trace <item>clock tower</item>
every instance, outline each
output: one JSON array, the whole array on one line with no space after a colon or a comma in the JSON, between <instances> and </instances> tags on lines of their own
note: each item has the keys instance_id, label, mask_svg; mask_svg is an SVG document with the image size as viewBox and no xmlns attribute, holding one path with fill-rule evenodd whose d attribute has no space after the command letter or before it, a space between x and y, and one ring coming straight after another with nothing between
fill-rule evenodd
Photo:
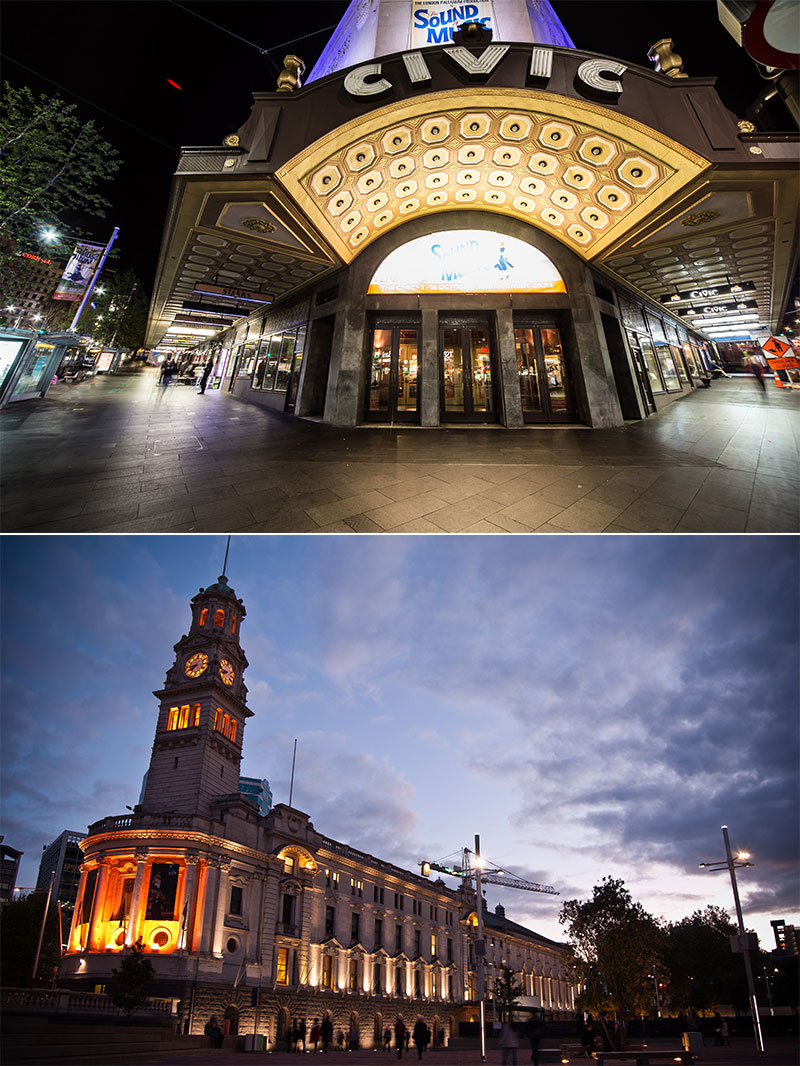
<instances>
[{"instance_id":1,"label":"clock tower","mask_svg":"<svg viewBox=\"0 0 800 1066\"><path fill-rule=\"evenodd\" d=\"M200 591L191 601L192 615L190 630L174 645L175 661L167 672L164 687L153 694L161 701L154 743L140 813L209 817L215 798L238 793L243 736L246 719L253 713L246 706L247 690L242 677L248 663L239 642L241 624L247 612L223 574L216 583Z\"/></svg>"}]
</instances>

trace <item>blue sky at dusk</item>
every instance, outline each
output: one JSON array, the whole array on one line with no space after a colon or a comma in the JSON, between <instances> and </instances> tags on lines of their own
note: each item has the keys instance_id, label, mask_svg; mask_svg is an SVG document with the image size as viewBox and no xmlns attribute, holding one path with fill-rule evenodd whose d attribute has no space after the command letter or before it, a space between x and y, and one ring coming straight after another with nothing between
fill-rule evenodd
<instances>
[{"instance_id":1,"label":"blue sky at dusk","mask_svg":"<svg viewBox=\"0 0 800 1066\"><path fill-rule=\"evenodd\" d=\"M485 855L505 869L558 888L560 897L488 888L489 906L502 902L510 916L558 940L560 900L587 897L604 875L620 877L651 913L676 920L711 902L733 910L728 875L698 871L698 863L724 857L721 824L729 825L732 844L752 852L756 865L739 876L746 922L771 947L770 918L800 923L798 907L798 550L794 537L367 537L233 537L227 573L248 611L242 630L251 717L245 729L242 773L269 779L276 801L288 802L293 740L298 739L293 805L309 814L318 831L412 870L421 858L457 860L480 832ZM2 827L5 843L25 851L19 885L34 886L41 848L65 829L78 830L136 804L154 736L158 690L174 657L172 646L189 629L191 597L223 572L224 536L5 536L2 547Z\"/></svg>"}]
</instances>

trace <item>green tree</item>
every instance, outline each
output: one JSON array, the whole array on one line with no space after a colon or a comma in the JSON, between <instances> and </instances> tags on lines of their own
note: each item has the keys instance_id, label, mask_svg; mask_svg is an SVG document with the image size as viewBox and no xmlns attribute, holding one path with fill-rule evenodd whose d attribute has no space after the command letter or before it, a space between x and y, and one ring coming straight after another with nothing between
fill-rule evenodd
<instances>
[{"instance_id":1,"label":"green tree","mask_svg":"<svg viewBox=\"0 0 800 1066\"><path fill-rule=\"evenodd\" d=\"M112 968L111 977L107 983L107 991L114 1005L124 1010L128 1019L135 1010L140 1010L145 1006L150 993L150 986L154 977L154 968L144 952L144 947L140 938L132 947L131 953L124 955L119 968Z\"/></svg>"},{"instance_id":2,"label":"green tree","mask_svg":"<svg viewBox=\"0 0 800 1066\"><path fill-rule=\"evenodd\" d=\"M148 299L135 272L127 270L103 280L94 290L91 302L95 307L87 305L78 324L78 332L90 334L101 345L110 347L135 349L143 345L148 309Z\"/></svg>"},{"instance_id":3,"label":"green tree","mask_svg":"<svg viewBox=\"0 0 800 1066\"><path fill-rule=\"evenodd\" d=\"M37 972L37 981L33 980L33 969L47 896L47 892L33 892L2 905L0 909L0 938L2 945L0 956L0 983L4 987L28 987L34 985L47 985L51 984L53 969L60 963L60 949L57 908L55 901L51 898L40 951Z\"/></svg>"},{"instance_id":4,"label":"green tree","mask_svg":"<svg viewBox=\"0 0 800 1066\"><path fill-rule=\"evenodd\" d=\"M652 998L652 975L657 964L663 970L662 956L664 932L658 922L633 900L623 881L607 878L594 887L592 898L586 901L570 900L562 905L559 921L566 929L569 940L570 961L582 977L584 985L583 1005L597 1015L602 1011L614 1011L620 1026L620 1041L624 1048L628 1019L635 1014L648 1011ZM601 1024L606 1027L605 1020L601 1017Z\"/></svg>"},{"instance_id":5,"label":"green tree","mask_svg":"<svg viewBox=\"0 0 800 1066\"><path fill-rule=\"evenodd\" d=\"M731 952L730 936L737 933L738 929L724 909L709 905L704 911L698 910L690 916L668 926L665 953L665 962L670 974L668 993L671 1007L682 1009L693 1008L701 1013L718 1004L731 1003L738 1008L746 1008L748 996L742 955Z\"/></svg>"},{"instance_id":6,"label":"green tree","mask_svg":"<svg viewBox=\"0 0 800 1066\"><path fill-rule=\"evenodd\" d=\"M44 225L63 225L73 211L90 218L104 218L110 205L98 188L112 178L121 164L121 158L113 147L102 137L92 121L85 121L77 114L75 105L65 103L60 97L35 96L28 87L16 88L6 82L0 107L0 166L4 172L0 188L0 294L13 295L19 263L17 252L32 247L37 238L37 230ZM53 250L64 252L65 246Z\"/></svg>"},{"instance_id":7,"label":"green tree","mask_svg":"<svg viewBox=\"0 0 800 1066\"><path fill-rule=\"evenodd\" d=\"M495 982L495 1000L500 1011L501 1021L511 1021L513 1013L518 1006L519 1000L523 993L522 985L516 981L513 970L504 964L502 968L502 974Z\"/></svg>"}]
</instances>

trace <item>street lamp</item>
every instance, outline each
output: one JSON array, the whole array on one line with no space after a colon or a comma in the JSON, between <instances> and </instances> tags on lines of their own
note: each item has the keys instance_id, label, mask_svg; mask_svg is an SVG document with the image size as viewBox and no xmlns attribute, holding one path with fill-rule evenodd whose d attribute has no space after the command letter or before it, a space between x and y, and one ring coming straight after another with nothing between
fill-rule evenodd
<instances>
[{"instance_id":1,"label":"street lamp","mask_svg":"<svg viewBox=\"0 0 800 1066\"><path fill-rule=\"evenodd\" d=\"M705 868L712 872L717 872L727 868L730 875L739 929L738 946L732 949L743 952L756 1041L759 1053L763 1056L765 1052L748 946L748 935L745 930L735 869L754 866L752 862L747 861L750 857L750 853L740 851L733 857L730 845L727 826L723 825L722 830L727 859L698 864L700 868Z\"/></svg>"},{"instance_id":2,"label":"street lamp","mask_svg":"<svg viewBox=\"0 0 800 1066\"><path fill-rule=\"evenodd\" d=\"M119 231L119 227L115 227L111 236L105 248L69 328L69 332L74 332L79 320L92 292ZM60 235L52 228L43 231L41 236L45 243L53 243L59 239L76 240L82 241L86 239L67 235Z\"/></svg>"}]
</instances>

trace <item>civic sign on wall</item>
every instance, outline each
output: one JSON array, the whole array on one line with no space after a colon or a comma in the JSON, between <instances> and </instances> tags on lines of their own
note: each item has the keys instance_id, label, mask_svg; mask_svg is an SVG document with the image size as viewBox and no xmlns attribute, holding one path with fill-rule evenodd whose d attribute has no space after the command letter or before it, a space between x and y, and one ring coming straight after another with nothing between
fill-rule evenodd
<instances>
[{"instance_id":1,"label":"civic sign on wall","mask_svg":"<svg viewBox=\"0 0 800 1066\"><path fill-rule=\"evenodd\" d=\"M373 276L368 292L373 294L388 293L416 293L567 292L564 283L552 262L539 250L518 239L498 233L476 230L452 230L432 234L413 240L390 253Z\"/></svg>"},{"instance_id":2,"label":"civic sign on wall","mask_svg":"<svg viewBox=\"0 0 800 1066\"><path fill-rule=\"evenodd\" d=\"M469 3L460 3L453 0L413 0L412 11L411 47L416 48L451 43L453 39L453 31L463 24L469 22L479 22L486 28L495 31L494 16L492 0L473 0Z\"/></svg>"}]
</instances>

